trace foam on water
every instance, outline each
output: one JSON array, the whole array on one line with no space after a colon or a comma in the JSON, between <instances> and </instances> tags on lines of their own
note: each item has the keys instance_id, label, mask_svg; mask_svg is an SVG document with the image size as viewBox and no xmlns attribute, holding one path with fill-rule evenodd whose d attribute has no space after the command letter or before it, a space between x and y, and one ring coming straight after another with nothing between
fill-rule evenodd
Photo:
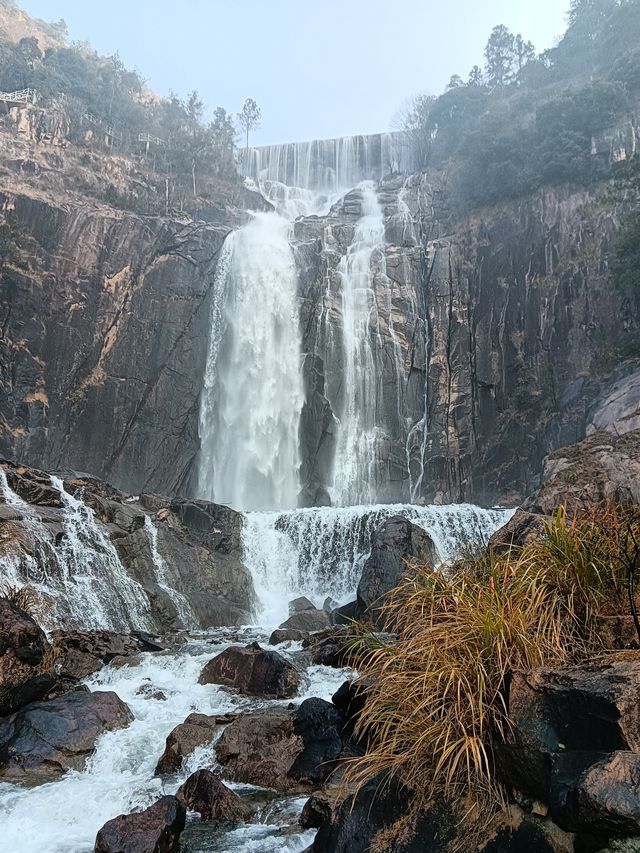
<instances>
[{"instance_id":1,"label":"foam on water","mask_svg":"<svg viewBox=\"0 0 640 853\"><path fill-rule=\"evenodd\" d=\"M153 772L168 733L193 711L209 714L235 711L264 704L212 685L198 685L198 677L205 663L228 644L220 635L212 642L204 638L176 652L142 655L139 666L104 669L87 682L92 690L113 690L129 705L136 719L125 729L107 733L99 739L96 751L83 772L71 771L58 781L30 788L0 783L0 813L2 817L1 849L7 853L91 853L98 829L109 819L119 814L146 807L164 793L173 793L189 774L200 767L212 767L213 747L204 747L191 756L177 775L163 779L154 776ZM268 851L287 848L277 847L278 826L255 823L227 833L222 844L193 849L224 851ZM310 685L296 701L311 695L329 699L347 673L315 666L310 672ZM309 833L291 837L290 851L302 850L309 842ZM256 638L264 642L264 635L247 632L237 638L244 643Z\"/></svg>"}]
</instances>

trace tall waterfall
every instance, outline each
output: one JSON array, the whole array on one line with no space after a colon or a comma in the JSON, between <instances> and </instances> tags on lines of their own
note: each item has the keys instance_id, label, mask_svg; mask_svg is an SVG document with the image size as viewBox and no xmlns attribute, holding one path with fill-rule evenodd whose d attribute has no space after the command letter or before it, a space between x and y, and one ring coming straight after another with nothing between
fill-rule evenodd
<instances>
[{"instance_id":1,"label":"tall waterfall","mask_svg":"<svg viewBox=\"0 0 640 853\"><path fill-rule=\"evenodd\" d=\"M228 237L218 267L211 311L210 338L200 416L201 454L199 469L199 491L203 497L246 510L292 508L296 506L299 487L299 455L298 428L304 397L302 378L298 310L296 299L297 276L293 250L289 241L291 222L276 213L256 213L248 224Z\"/></svg>"},{"instance_id":2,"label":"tall waterfall","mask_svg":"<svg viewBox=\"0 0 640 853\"><path fill-rule=\"evenodd\" d=\"M334 467L333 499L340 506L375 503L377 448L379 438L378 417L378 403L381 394L380 387L379 350L381 349L374 279L377 274L379 281L386 280L385 266L384 219L373 182L361 183L362 214L356 225L353 241L342 258L338 269L342 284L342 319L344 366L343 407L341 413Z\"/></svg>"}]
</instances>

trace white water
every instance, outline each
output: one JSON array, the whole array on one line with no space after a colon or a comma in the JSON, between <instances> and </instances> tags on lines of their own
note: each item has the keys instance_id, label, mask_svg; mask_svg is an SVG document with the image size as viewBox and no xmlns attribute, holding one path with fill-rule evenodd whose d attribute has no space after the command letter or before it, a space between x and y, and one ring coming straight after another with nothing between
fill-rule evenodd
<instances>
[{"instance_id":1,"label":"white water","mask_svg":"<svg viewBox=\"0 0 640 853\"><path fill-rule=\"evenodd\" d=\"M151 556L155 571L156 581L171 600L182 623L183 627L193 629L198 627L198 621L187 598L173 587L171 585L167 575L167 565L159 550L158 541L158 531L150 517L146 514L144 525L149 542Z\"/></svg>"},{"instance_id":2,"label":"white water","mask_svg":"<svg viewBox=\"0 0 640 853\"><path fill-rule=\"evenodd\" d=\"M486 544L493 533L510 519L514 510L484 509L470 505L426 506L406 504L303 509L289 512L247 513L243 529L244 561L250 571L262 609L258 616L261 625L275 627L287 618L289 601L299 595L306 595L320 608L327 595L342 603L353 599L364 562L370 553L372 533L383 520L395 515L404 516L427 531L433 539L442 561L447 561L465 547Z\"/></svg>"},{"instance_id":3,"label":"white water","mask_svg":"<svg viewBox=\"0 0 640 853\"><path fill-rule=\"evenodd\" d=\"M2 819L0 846L1 853L91 853L96 833L106 821L119 814L146 807L165 793L174 793L181 782L199 767L211 767L214 761L212 747L199 749L187 760L179 775L162 780L152 775L168 733L193 711L211 714L239 710L261 704L212 685L199 685L197 681L204 664L228 644L220 635L212 642L204 638L175 653L143 655L139 666L105 669L89 681L91 690L113 690L131 707L135 721L125 729L104 734L98 742L97 749L83 772L71 771L58 781L30 788L0 783L0 812ZM223 853L240 850L269 853L281 850L296 853L311 843L313 833L300 833L283 837L267 815L261 813L249 825L225 832L224 837L190 849ZM345 671L313 666L309 672L310 683L295 703L311 696L329 699L345 678ZM291 809L298 815L304 801L297 798ZM257 638L254 633L239 638L243 644ZM161 690L166 699L153 697ZM247 791L248 786L233 786Z\"/></svg>"},{"instance_id":4,"label":"white water","mask_svg":"<svg viewBox=\"0 0 640 853\"><path fill-rule=\"evenodd\" d=\"M342 325L344 364L343 369L344 379L343 400L334 465L332 499L340 506L375 503L376 498L378 442L384 436L378 424L378 405L381 400L380 376L380 353L382 346L379 328L374 278L388 284L385 269L384 219L373 182L361 184L362 214L357 223L352 243L337 268L341 279Z\"/></svg>"},{"instance_id":5,"label":"white water","mask_svg":"<svg viewBox=\"0 0 640 853\"><path fill-rule=\"evenodd\" d=\"M268 146L249 149L249 163L245 163L246 153L240 152L246 174L258 181L275 181L295 187L314 190L336 191L348 189L365 180L378 180L390 172L411 171L410 148L402 133L382 133Z\"/></svg>"},{"instance_id":6,"label":"white water","mask_svg":"<svg viewBox=\"0 0 640 853\"><path fill-rule=\"evenodd\" d=\"M291 224L277 213L256 213L250 223L227 238L217 274L212 308L211 335L200 417L201 453L199 468L199 492L203 497L246 510L296 507L299 488L299 465L298 426L304 399L296 297L297 277L293 251L289 242Z\"/></svg>"}]
</instances>

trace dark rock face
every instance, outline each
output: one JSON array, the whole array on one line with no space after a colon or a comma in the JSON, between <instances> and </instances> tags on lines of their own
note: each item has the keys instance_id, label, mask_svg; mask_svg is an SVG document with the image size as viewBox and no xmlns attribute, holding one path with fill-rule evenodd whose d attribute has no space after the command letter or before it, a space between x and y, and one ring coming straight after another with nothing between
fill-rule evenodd
<instances>
[{"instance_id":1,"label":"dark rock face","mask_svg":"<svg viewBox=\"0 0 640 853\"><path fill-rule=\"evenodd\" d=\"M162 218L142 217L97 205L60 205L34 197L4 192L1 201L14 211L15 221L25 231L24 248L30 259L30 271L18 272L0 294L0 313L7 319L0 350L0 363L15 366L1 374L3 428L0 434L0 454L50 470L67 464L106 479L131 492L185 493L199 447L197 431L198 401L208 344L209 300L217 256L229 227L177 222Z\"/></svg>"},{"instance_id":2,"label":"dark rock face","mask_svg":"<svg viewBox=\"0 0 640 853\"><path fill-rule=\"evenodd\" d=\"M312 847L313 853L368 853L377 833L391 827L408 812L410 800L410 793L396 784L380 785L379 780L374 780L363 787L355 797L349 797L336 809L333 819L322 822ZM415 832L409 839L393 841L393 853L446 853L448 841L455 836L445 816L434 809L421 817L416 825Z\"/></svg>"},{"instance_id":3,"label":"dark rock face","mask_svg":"<svg viewBox=\"0 0 640 853\"><path fill-rule=\"evenodd\" d=\"M518 509L508 523L493 534L489 543L496 553L507 551L512 547L520 547L543 536L545 524L550 520L546 516Z\"/></svg>"},{"instance_id":4,"label":"dark rock face","mask_svg":"<svg viewBox=\"0 0 640 853\"><path fill-rule=\"evenodd\" d=\"M145 642L132 634L119 634L115 632L103 630L93 631L66 631L58 630L51 633L56 656L56 672L60 677L74 681L80 680L97 671L116 658L133 660L140 652L147 650Z\"/></svg>"},{"instance_id":5,"label":"dark rock face","mask_svg":"<svg viewBox=\"0 0 640 853\"><path fill-rule=\"evenodd\" d=\"M401 516L394 516L381 524L374 536L370 555L364 565L357 592L357 598L360 609L369 618L376 619L375 611L384 601L384 597L411 571L406 562L411 561L424 566L433 567L437 559L436 549L429 535L423 530Z\"/></svg>"},{"instance_id":6,"label":"dark rock face","mask_svg":"<svg viewBox=\"0 0 640 853\"><path fill-rule=\"evenodd\" d=\"M165 750L159 760L155 769L155 775L163 775L177 772L182 766L183 759L192 753L197 747L212 741L220 727L233 721L235 715L207 715L194 712L187 717L184 722L175 727L166 738Z\"/></svg>"},{"instance_id":7,"label":"dark rock face","mask_svg":"<svg viewBox=\"0 0 640 853\"><path fill-rule=\"evenodd\" d=\"M127 705L114 692L92 692L77 689L51 701L34 702L0 721L0 779L12 782L43 782L55 779L70 769L81 770L94 748L97 738L105 732L125 727L134 719Z\"/></svg>"},{"instance_id":8,"label":"dark rock face","mask_svg":"<svg viewBox=\"0 0 640 853\"><path fill-rule=\"evenodd\" d=\"M97 834L94 853L176 853L179 849L179 838L186 822L186 808L173 796L164 796L153 805L141 812L119 816L107 822Z\"/></svg>"},{"instance_id":9,"label":"dark rock face","mask_svg":"<svg viewBox=\"0 0 640 853\"><path fill-rule=\"evenodd\" d=\"M155 631L185 627L185 608L190 627L210 627L248 623L255 599L251 578L243 564L241 540L242 516L231 509L201 501L143 495L138 502L130 502L124 493L93 477L66 472L63 487L72 494L79 495L93 512L102 531L110 538L127 573L141 585L149 602L149 619ZM51 556L64 540L64 514L59 495L46 472L2 462L10 488L31 506L30 512L41 523L48 539L48 574L58 570ZM6 537L3 546L21 560L31 556L39 563L43 558L29 522L20 511L0 503L0 528ZM95 654L84 644L72 643L66 662L74 671L89 674L91 665L90 654L106 662L112 655L106 650L107 658L98 650ZM149 532L145 525L150 517L157 531L157 547L163 559L166 579L185 603L182 611L159 580ZM64 610L65 602L58 596L56 603L61 623L73 624L71 613ZM121 628L140 629L140 624L123 624Z\"/></svg>"},{"instance_id":10,"label":"dark rock face","mask_svg":"<svg viewBox=\"0 0 640 853\"><path fill-rule=\"evenodd\" d=\"M4 598L0 598L0 717L10 714L30 702L41 697L53 686L56 677L42 666L45 656L51 649L43 632L32 617Z\"/></svg>"},{"instance_id":11,"label":"dark rock face","mask_svg":"<svg viewBox=\"0 0 640 853\"><path fill-rule=\"evenodd\" d=\"M552 820L564 830L587 836L594 833L600 837L636 835L640 833L640 720L640 662L617 661L612 663L554 670L542 669L524 673L515 673L509 691L509 714L514 727L509 742L495 750L499 775L506 783L547 804Z\"/></svg>"},{"instance_id":12,"label":"dark rock face","mask_svg":"<svg viewBox=\"0 0 640 853\"><path fill-rule=\"evenodd\" d=\"M300 824L303 829L318 828L326 821L332 819L335 803L331 798L325 795L314 793L304 805L300 818Z\"/></svg>"},{"instance_id":13,"label":"dark rock face","mask_svg":"<svg viewBox=\"0 0 640 853\"><path fill-rule=\"evenodd\" d=\"M349 635L346 629L339 627L335 627L313 634L303 641L303 647L310 651L313 664L340 668L348 665L349 649Z\"/></svg>"},{"instance_id":14,"label":"dark rock face","mask_svg":"<svg viewBox=\"0 0 640 853\"><path fill-rule=\"evenodd\" d=\"M195 772L181 785L176 794L176 798L190 811L194 811L200 814L203 821L247 821L250 816L250 810L243 802L240 797L223 784L219 776L209 770L203 769Z\"/></svg>"},{"instance_id":15,"label":"dark rock face","mask_svg":"<svg viewBox=\"0 0 640 853\"><path fill-rule=\"evenodd\" d=\"M262 649L257 642L244 647L233 646L226 649L205 665L199 680L201 684L221 684L233 687L245 694L280 699L292 697L297 694L302 678L300 671L291 663L275 651Z\"/></svg>"},{"instance_id":16,"label":"dark rock face","mask_svg":"<svg viewBox=\"0 0 640 853\"><path fill-rule=\"evenodd\" d=\"M226 772L233 780L272 787L285 792L306 790L311 785L319 784L328 778L342 749L341 731L342 723L341 716L334 706L319 699L307 699L294 711L276 708L244 714L226 728L216 746L216 757Z\"/></svg>"}]
</instances>

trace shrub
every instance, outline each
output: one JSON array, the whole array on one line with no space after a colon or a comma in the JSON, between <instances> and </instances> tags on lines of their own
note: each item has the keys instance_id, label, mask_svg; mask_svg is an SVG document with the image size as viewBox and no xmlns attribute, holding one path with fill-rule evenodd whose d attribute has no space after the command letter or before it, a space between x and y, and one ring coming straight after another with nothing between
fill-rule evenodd
<instances>
[{"instance_id":1,"label":"shrub","mask_svg":"<svg viewBox=\"0 0 640 853\"><path fill-rule=\"evenodd\" d=\"M398 635L393 645L372 638L358 643L360 679L367 685L367 702L356 731L369 746L366 754L347 765L346 782L359 786L375 777L395 778L412 790L415 815L436 797L483 807L480 812L489 816L492 807L505 802L501 789L494 779L491 743L505 736L509 725L504 689L513 670L581 661L602 651L596 626L599 613L627 610L627 563L640 536L640 508L602 507L568 520L563 509L547 524L543 538L505 553L489 551L459 560L446 572L421 571L394 590L384 609L388 629Z\"/></svg>"}]
</instances>

